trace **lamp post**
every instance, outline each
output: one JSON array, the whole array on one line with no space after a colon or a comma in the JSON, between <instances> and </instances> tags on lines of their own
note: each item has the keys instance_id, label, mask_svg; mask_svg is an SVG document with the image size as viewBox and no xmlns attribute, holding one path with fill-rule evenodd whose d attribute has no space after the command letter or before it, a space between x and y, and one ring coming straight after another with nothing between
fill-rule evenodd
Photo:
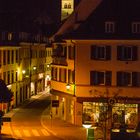
<instances>
[{"instance_id":1,"label":"lamp post","mask_svg":"<svg viewBox=\"0 0 140 140\"><path fill-rule=\"evenodd\" d=\"M83 127L86 128L86 140L90 139L89 138L89 129L91 128L92 124L83 124Z\"/></svg>"}]
</instances>

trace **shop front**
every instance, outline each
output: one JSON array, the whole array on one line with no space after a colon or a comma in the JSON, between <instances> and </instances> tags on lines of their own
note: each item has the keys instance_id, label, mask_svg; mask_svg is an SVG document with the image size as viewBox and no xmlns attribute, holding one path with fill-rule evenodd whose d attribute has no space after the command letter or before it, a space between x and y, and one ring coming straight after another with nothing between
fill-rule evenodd
<instances>
[{"instance_id":1,"label":"shop front","mask_svg":"<svg viewBox=\"0 0 140 140\"><path fill-rule=\"evenodd\" d=\"M115 103L115 104L111 106L111 111L107 103L95 102L83 102L83 108L82 123L88 123L86 122L93 124L91 125L96 126L98 125L104 121L111 121L111 125L112 129L119 129L123 126L122 125L126 127L126 129L135 129L138 123L138 104L133 104Z\"/></svg>"}]
</instances>

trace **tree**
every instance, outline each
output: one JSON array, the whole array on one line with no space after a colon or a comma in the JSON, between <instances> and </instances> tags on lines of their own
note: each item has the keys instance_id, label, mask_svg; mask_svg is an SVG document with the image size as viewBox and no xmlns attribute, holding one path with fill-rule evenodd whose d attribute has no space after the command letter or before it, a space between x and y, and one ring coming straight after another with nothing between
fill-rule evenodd
<instances>
[{"instance_id":1,"label":"tree","mask_svg":"<svg viewBox=\"0 0 140 140\"><path fill-rule=\"evenodd\" d=\"M0 102L10 102L11 101L13 96L13 92L7 88L6 84L5 84L4 80L0 79Z\"/></svg>"}]
</instances>

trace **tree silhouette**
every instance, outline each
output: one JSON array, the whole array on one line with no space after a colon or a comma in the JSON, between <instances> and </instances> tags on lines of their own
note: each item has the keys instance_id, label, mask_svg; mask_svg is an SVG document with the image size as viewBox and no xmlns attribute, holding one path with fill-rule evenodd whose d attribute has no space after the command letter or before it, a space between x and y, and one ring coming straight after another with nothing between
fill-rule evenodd
<instances>
[{"instance_id":1,"label":"tree silhouette","mask_svg":"<svg viewBox=\"0 0 140 140\"><path fill-rule=\"evenodd\" d=\"M5 84L4 80L0 79L0 102L10 102L11 101L13 96L13 92L7 88L6 84Z\"/></svg>"}]
</instances>

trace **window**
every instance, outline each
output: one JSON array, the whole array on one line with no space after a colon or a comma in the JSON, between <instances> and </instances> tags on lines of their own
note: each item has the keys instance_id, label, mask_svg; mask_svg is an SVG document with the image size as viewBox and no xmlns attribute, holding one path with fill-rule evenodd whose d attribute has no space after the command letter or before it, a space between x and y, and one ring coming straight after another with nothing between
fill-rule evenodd
<instances>
[{"instance_id":1,"label":"window","mask_svg":"<svg viewBox=\"0 0 140 140\"><path fill-rule=\"evenodd\" d=\"M114 33L115 31L115 23L113 22L105 22L105 32L108 33Z\"/></svg>"},{"instance_id":2,"label":"window","mask_svg":"<svg viewBox=\"0 0 140 140\"><path fill-rule=\"evenodd\" d=\"M18 81L18 72L16 70L16 81Z\"/></svg>"},{"instance_id":3,"label":"window","mask_svg":"<svg viewBox=\"0 0 140 140\"><path fill-rule=\"evenodd\" d=\"M68 72L68 83L74 83L74 71L73 71L69 69Z\"/></svg>"},{"instance_id":4,"label":"window","mask_svg":"<svg viewBox=\"0 0 140 140\"><path fill-rule=\"evenodd\" d=\"M52 80L57 80L57 68L52 67L52 72L51 70L52 74Z\"/></svg>"},{"instance_id":5,"label":"window","mask_svg":"<svg viewBox=\"0 0 140 140\"><path fill-rule=\"evenodd\" d=\"M14 50L12 50L11 55L11 62L13 65L14 61Z\"/></svg>"},{"instance_id":6,"label":"window","mask_svg":"<svg viewBox=\"0 0 140 140\"><path fill-rule=\"evenodd\" d=\"M8 33L8 40L11 41L12 39L12 33Z\"/></svg>"},{"instance_id":7,"label":"window","mask_svg":"<svg viewBox=\"0 0 140 140\"><path fill-rule=\"evenodd\" d=\"M10 50L8 50L7 53L7 63L10 64Z\"/></svg>"},{"instance_id":8,"label":"window","mask_svg":"<svg viewBox=\"0 0 140 140\"><path fill-rule=\"evenodd\" d=\"M91 48L91 59L100 60L110 60L111 58L111 47L109 46L100 46L92 45Z\"/></svg>"},{"instance_id":9,"label":"window","mask_svg":"<svg viewBox=\"0 0 140 140\"><path fill-rule=\"evenodd\" d=\"M111 71L91 71L90 74L90 84L93 85L111 85L111 81L112 75Z\"/></svg>"},{"instance_id":10,"label":"window","mask_svg":"<svg viewBox=\"0 0 140 140\"><path fill-rule=\"evenodd\" d=\"M3 79L5 82L6 83L7 83L6 76L6 72L3 72Z\"/></svg>"},{"instance_id":11,"label":"window","mask_svg":"<svg viewBox=\"0 0 140 140\"><path fill-rule=\"evenodd\" d=\"M66 69L62 68L60 68L59 71L59 81L62 82L66 82Z\"/></svg>"},{"instance_id":12,"label":"window","mask_svg":"<svg viewBox=\"0 0 140 140\"><path fill-rule=\"evenodd\" d=\"M6 50L4 50L3 53L3 65L6 65Z\"/></svg>"},{"instance_id":13,"label":"window","mask_svg":"<svg viewBox=\"0 0 140 140\"><path fill-rule=\"evenodd\" d=\"M2 32L2 39L3 41L6 40L6 32Z\"/></svg>"},{"instance_id":14,"label":"window","mask_svg":"<svg viewBox=\"0 0 140 140\"><path fill-rule=\"evenodd\" d=\"M19 55L19 53L17 49L16 51L16 63L18 63Z\"/></svg>"},{"instance_id":15,"label":"window","mask_svg":"<svg viewBox=\"0 0 140 140\"><path fill-rule=\"evenodd\" d=\"M138 72L124 72L120 71L118 72L117 73L117 86L139 86L140 84L140 79L139 81L140 77L140 73Z\"/></svg>"},{"instance_id":16,"label":"window","mask_svg":"<svg viewBox=\"0 0 140 140\"><path fill-rule=\"evenodd\" d=\"M117 59L120 60L127 60L125 61L130 60L137 60L137 54L138 56L137 51L137 47L135 46L118 46L117 49Z\"/></svg>"},{"instance_id":17,"label":"window","mask_svg":"<svg viewBox=\"0 0 140 140\"><path fill-rule=\"evenodd\" d=\"M69 59L72 59L73 60L75 56L75 46L68 46L68 55Z\"/></svg>"},{"instance_id":18,"label":"window","mask_svg":"<svg viewBox=\"0 0 140 140\"><path fill-rule=\"evenodd\" d=\"M132 25L132 33L140 33L140 22L133 22Z\"/></svg>"},{"instance_id":19,"label":"window","mask_svg":"<svg viewBox=\"0 0 140 140\"><path fill-rule=\"evenodd\" d=\"M8 71L7 74L7 83L10 84L10 71Z\"/></svg>"},{"instance_id":20,"label":"window","mask_svg":"<svg viewBox=\"0 0 140 140\"><path fill-rule=\"evenodd\" d=\"M14 83L14 71L12 69L11 74L11 82Z\"/></svg>"}]
</instances>

